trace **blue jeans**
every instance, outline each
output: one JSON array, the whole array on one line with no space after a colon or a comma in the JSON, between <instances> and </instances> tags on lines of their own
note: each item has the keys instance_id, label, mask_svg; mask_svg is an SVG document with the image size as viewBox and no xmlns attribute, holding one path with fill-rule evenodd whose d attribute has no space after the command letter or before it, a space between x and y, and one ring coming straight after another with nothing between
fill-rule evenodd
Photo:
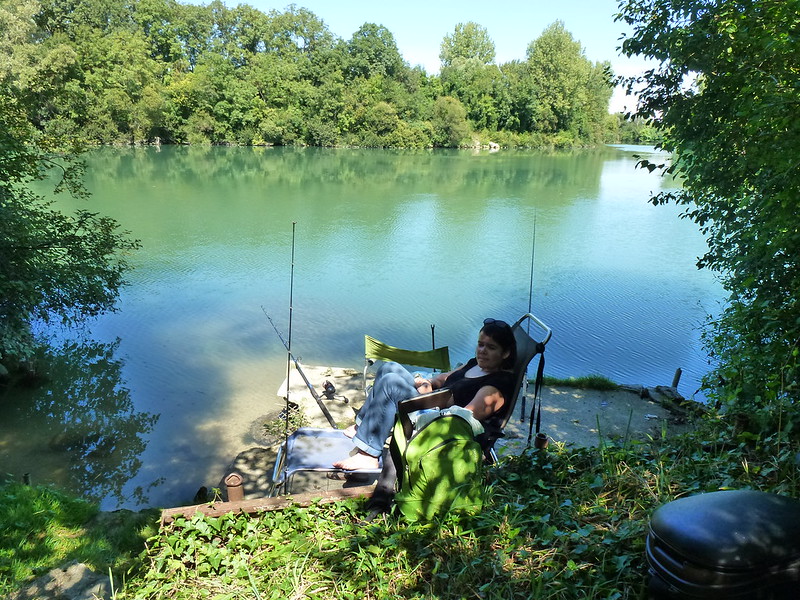
<instances>
[{"instance_id":1,"label":"blue jeans","mask_svg":"<svg viewBox=\"0 0 800 600\"><path fill-rule=\"evenodd\" d=\"M414 385L414 378L411 373L399 364L392 362L385 362L378 369L374 383L363 406L356 417L357 431L354 440L355 445L364 452L375 457L380 456L386 441L390 434L396 418L398 403L419 394Z\"/></svg>"}]
</instances>

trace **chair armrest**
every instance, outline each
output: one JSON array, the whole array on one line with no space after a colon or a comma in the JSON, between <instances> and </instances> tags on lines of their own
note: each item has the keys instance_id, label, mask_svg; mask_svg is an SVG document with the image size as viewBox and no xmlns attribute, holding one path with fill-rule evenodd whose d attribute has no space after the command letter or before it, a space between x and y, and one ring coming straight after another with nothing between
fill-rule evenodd
<instances>
[{"instance_id":1,"label":"chair armrest","mask_svg":"<svg viewBox=\"0 0 800 600\"><path fill-rule=\"evenodd\" d=\"M410 420L409 415L412 412L425 409L436 408L446 408L452 406L454 403L452 392L447 388L443 388L432 392L416 396L402 401L398 405L398 417L403 427L406 439L410 438L413 428L413 424Z\"/></svg>"}]
</instances>

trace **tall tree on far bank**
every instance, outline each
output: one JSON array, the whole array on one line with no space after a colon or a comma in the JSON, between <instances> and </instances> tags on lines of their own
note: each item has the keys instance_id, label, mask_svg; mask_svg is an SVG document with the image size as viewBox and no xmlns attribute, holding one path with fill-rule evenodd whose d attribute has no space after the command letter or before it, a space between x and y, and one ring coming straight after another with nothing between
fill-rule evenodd
<instances>
[{"instance_id":1,"label":"tall tree on far bank","mask_svg":"<svg viewBox=\"0 0 800 600\"><path fill-rule=\"evenodd\" d=\"M441 71L440 76L442 87L445 94L458 99L466 111L467 117L476 129L495 131L505 126L508 120L510 107L506 87L501 70L494 64L495 56L495 46L486 29L474 22L464 23L458 24L452 34L445 36L440 46Z\"/></svg>"},{"instance_id":2,"label":"tall tree on far bank","mask_svg":"<svg viewBox=\"0 0 800 600\"><path fill-rule=\"evenodd\" d=\"M351 77L362 77L367 78L378 75L392 78L399 75L404 66L404 62L396 44L394 36L386 27L370 23L365 23L356 31L347 43L348 60L347 71Z\"/></svg>"},{"instance_id":3,"label":"tall tree on far bank","mask_svg":"<svg viewBox=\"0 0 800 600\"><path fill-rule=\"evenodd\" d=\"M486 28L474 22L457 24L453 33L445 36L440 46L440 58L442 68L446 68L459 59L465 60L472 59L483 65L487 65L493 63L495 59L495 45L490 37Z\"/></svg>"},{"instance_id":4,"label":"tall tree on far bank","mask_svg":"<svg viewBox=\"0 0 800 600\"><path fill-rule=\"evenodd\" d=\"M540 36L529 44L527 51L527 65L533 94L530 119L535 129L542 132L570 131L579 135L582 122L588 118L587 112L592 102L590 92L602 91L602 86L597 86L597 81L603 81L602 66L594 66L585 56L581 45L565 28L563 22L557 21L544 30ZM606 111L611 93L611 86L606 84L607 94L600 93L599 103L605 102Z\"/></svg>"},{"instance_id":5,"label":"tall tree on far bank","mask_svg":"<svg viewBox=\"0 0 800 600\"><path fill-rule=\"evenodd\" d=\"M640 91L636 116L652 120L664 134L663 148L674 154L671 169L682 176L682 191L656 195L652 201L657 204L673 202L684 207L684 216L696 222L707 239L709 249L697 264L717 272L730 297L721 314L709 322L704 338L716 366L707 381L712 397L755 431L773 431L777 426L796 437L800 431L800 387L800 230L796 222L800 189L800 118L800 0L622 0L619 18L634 28L632 35L622 43L623 53L654 59L659 65L641 77L629 79L627 85ZM658 165L642 162L645 167L657 171Z\"/></svg>"}]
</instances>

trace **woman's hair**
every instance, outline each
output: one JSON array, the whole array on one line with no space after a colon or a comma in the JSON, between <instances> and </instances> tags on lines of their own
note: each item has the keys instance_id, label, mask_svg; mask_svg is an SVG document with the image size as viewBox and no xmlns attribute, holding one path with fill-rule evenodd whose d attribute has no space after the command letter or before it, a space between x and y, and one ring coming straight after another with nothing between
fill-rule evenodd
<instances>
[{"instance_id":1,"label":"woman's hair","mask_svg":"<svg viewBox=\"0 0 800 600\"><path fill-rule=\"evenodd\" d=\"M504 351L508 351L509 355L502 363L503 369L513 369L516 361L516 341L512 329L506 322L493 319L486 319L481 330L484 334L491 338L502 347Z\"/></svg>"}]
</instances>

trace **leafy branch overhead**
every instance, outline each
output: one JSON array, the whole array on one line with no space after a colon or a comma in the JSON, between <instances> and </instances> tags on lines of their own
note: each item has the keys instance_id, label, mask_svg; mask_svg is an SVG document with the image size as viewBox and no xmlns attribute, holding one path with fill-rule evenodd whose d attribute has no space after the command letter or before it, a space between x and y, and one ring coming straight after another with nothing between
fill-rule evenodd
<instances>
[{"instance_id":1,"label":"leafy branch overhead","mask_svg":"<svg viewBox=\"0 0 800 600\"><path fill-rule=\"evenodd\" d=\"M796 0L629 0L622 0L618 18L631 26L633 34L622 42L623 53L648 58L656 65L641 76L627 79L629 89L639 89L638 117L651 120L664 133L663 148L673 153L671 168L684 182L681 192L657 195L653 203L673 202L684 207L684 216L696 222L708 240L708 251L697 263L718 273L730 297L720 314L711 320L704 336L715 367L707 382L718 402L745 416L755 429L779 427L796 435L799 422L795 411L784 412L798 399L800 326L800 231L796 225L800 180L800 124L796 116L800 100L800 3ZM659 166L642 164L651 171Z\"/></svg>"},{"instance_id":2,"label":"leafy branch overhead","mask_svg":"<svg viewBox=\"0 0 800 600\"><path fill-rule=\"evenodd\" d=\"M139 245L120 230L114 220L86 210L79 210L69 215L55 209L52 202L37 195L27 185L54 175L56 182L55 190L70 192L79 198L86 195L81 182L82 165L74 159L74 148L56 148L53 139L44 138L27 122L17 98L0 95L0 146L3 150L0 162L0 299L0 361L9 364L28 357L34 349L33 323L55 321L72 326L114 307L127 265L126 253Z\"/></svg>"}]
</instances>

